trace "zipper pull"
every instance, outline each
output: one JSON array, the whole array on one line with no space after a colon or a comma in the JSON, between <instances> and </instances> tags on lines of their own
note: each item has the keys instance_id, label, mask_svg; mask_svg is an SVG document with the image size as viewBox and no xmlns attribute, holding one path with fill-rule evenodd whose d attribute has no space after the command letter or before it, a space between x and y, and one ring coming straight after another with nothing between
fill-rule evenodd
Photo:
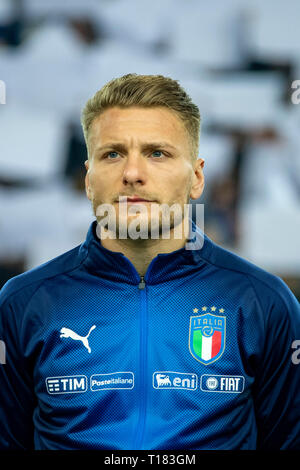
<instances>
[{"instance_id":1,"label":"zipper pull","mask_svg":"<svg viewBox=\"0 0 300 470\"><path fill-rule=\"evenodd\" d=\"M146 284L145 285L144 276L142 276L141 275L140 280L138 287L140 289L144 289Z\"/></svg>"}]
</instances>

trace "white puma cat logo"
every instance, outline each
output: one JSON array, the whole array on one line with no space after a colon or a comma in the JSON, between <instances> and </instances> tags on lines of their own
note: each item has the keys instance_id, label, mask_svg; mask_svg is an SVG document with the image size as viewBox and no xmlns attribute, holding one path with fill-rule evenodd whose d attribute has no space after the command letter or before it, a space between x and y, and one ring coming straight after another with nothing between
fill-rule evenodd
<instances>
[{"instance_id":1,"label":"white puma cat logo","mask_svg":"<svg viewBox=\"0 0 300 470\"><path fill-rule=\"evenodd\" d=\"M88 339L89 336L92 330L96 329L96 325L93 325L90 329L88 333L85 337L83 337L79 335L70 329L65 327L61 328L60 333L61 333L60 338L70 338L76 340L80 340L87 349L90 354L91 352L91 350L89 346Z\"/></svg>"}]
</instances>

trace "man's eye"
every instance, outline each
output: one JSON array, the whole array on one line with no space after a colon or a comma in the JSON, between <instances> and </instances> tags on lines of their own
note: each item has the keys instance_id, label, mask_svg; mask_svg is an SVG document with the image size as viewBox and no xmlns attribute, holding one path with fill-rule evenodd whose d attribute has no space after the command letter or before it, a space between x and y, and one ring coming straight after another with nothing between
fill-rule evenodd
<instances>
[{"instance_id":1,"label":"man's eye","mask_svg":"<svg viewBox=\"0 0 300 470\"><path fill-rule=\"evenodd\" d=\"M106 154L106 156L107 158L114 159L118 157L119 156L118 152L112 151Z\"/></svg>"},{"instance_id":2,"label":"man's eye","mask_svg":"<svg viewBox=\"0 0 300 470\"><path fill-rule=\"evenodd\" d=\"M159 150L155 150L157 151L153 151L151 155L155 157L161 157L163 156L163 152Z\"/></svg>"}]
</instances>

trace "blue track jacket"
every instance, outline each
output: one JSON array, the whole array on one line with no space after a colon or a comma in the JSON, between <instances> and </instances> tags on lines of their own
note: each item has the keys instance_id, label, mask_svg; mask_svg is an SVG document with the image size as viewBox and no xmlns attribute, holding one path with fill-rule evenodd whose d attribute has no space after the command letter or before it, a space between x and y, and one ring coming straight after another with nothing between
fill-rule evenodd
<instances>
[{"instance_id":1,"label":"blue track jacket","mask_svg":"<svg viewBox=\"0 0 300 470\"><path fill-rule=\"evenodd\" d=\"M123 254L105 249L97 236L97 220L91 224L84 243L46 263L9 280L0 292L0 335L2 351L0 369L0 449L42 449L57 450L72 449L165 450L169 449L202 450L300 449L300 372L299 355L292 344L300 338L300 304L282 280L215 244L192 223L194 242L193 249L182 249L154 257L142 279L133 265Z\"/></svg>"}]
</instances>

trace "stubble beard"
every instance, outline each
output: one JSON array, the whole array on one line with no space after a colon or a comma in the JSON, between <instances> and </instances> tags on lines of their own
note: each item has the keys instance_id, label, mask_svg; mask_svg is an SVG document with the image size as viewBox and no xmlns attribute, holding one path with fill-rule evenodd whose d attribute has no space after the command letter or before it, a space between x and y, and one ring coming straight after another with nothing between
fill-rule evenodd
<instances>
[{"instance_id":1,"label":"stubble beard","mask_svg":"<svg viewBox=\"0 0 300 470\"><path fill-rule=\"evenodd\" d=\"M121 207L116 203L110 205L114 217L109 217L108 214L104 215L99 215L99 208L105 203L96 199L92 200L93 211L98 223L98 227L101 226L103 230L109 234L111 238L124 239L132 239L132 230L138 234L142 234L140 238L149 239L166 238L164 239L172 238L172 234L174 230L182 234L182 228L184 219L186 214L184 205L189 203L189 198L186 198L186 203L175 202L166 204L153 203L152 212L151 211L152 204L145 206L148 212L142 212L142 218L139 212L135 215L128 215L130 204L127 204L127 215L125 210L120 216ZM177 210L168 210L175 204ZM136 204L135 209L139 210Z\"/></svg>"}]
</instances>

